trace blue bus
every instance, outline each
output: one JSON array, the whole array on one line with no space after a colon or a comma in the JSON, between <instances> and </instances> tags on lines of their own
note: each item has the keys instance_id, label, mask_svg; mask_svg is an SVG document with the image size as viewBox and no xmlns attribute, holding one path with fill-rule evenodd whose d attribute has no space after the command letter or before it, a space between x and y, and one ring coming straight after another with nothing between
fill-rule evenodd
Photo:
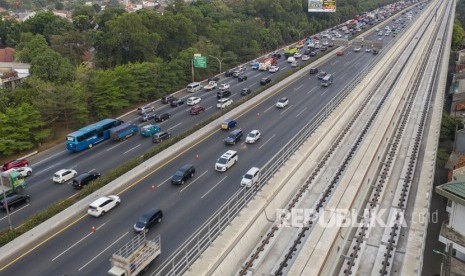
<instances>
[{"instance_id":1,"label":"blue bus","mask_svg":"<svg viewBox=\"0 0 465 276\"><path fill-rule=\"evenodd\" d=\"M92 147L93 145L108 139L110 138L110 128L120 125L122 121L114 119L105 119L95 123L82 128L66 136L66 148L73 152L78 152Z\"/></svg>"}]
</instances>

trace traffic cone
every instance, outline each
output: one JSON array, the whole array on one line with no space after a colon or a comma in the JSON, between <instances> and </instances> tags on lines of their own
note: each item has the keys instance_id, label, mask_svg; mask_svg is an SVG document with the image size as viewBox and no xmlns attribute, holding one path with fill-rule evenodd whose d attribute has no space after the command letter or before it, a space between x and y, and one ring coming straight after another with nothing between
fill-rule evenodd
<instances>
[{"instance_id":1,"label":"traffic cone","mask_svg":"<svg viewBox=\"0 0 465 276\"><path fill-rule=\"evenodd\" d=\"M155 185L152 185L151 188L152 192L156 191L155 190Z\"/></svg>"},{"instance_id":2,"label":"traffic cone","mask_svg":"<svg viewBox=\"0 0 465 276\"><path fill-rule=\"evenodd\" d=\"M196 154L196 159L199 160L199 156L200 155Z\"/></svg>"},{"instance_id":3,"label":"traffic cone","mask_svg":"<svg viewBox=\"0 0 465 276\"><path fill-rule=\"evenodd\" d=\"M95 233L96 231L96 230L95 226L92 226L92 233Z\"/></svg>"}]
</instances>

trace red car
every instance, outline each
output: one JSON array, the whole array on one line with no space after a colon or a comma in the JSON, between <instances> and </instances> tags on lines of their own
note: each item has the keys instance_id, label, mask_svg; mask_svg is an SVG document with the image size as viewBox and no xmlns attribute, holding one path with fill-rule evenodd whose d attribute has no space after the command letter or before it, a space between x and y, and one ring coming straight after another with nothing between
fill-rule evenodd
<instances>
[{"instance_id":1,"label":"red car","mask_svg":"<svg viewBox=\"0 0 465 276\"><path fill-rule=\"evenodd\" d=\"M18 168L28 166L29 162L27 159L21 159L17 160L13 160L5 163L2 168L4 172L5 171L6 171L13 168Z\"/></svg>"},{"instance_id":2,"label":"red car","mask_svg":"<svg viewBox=\"0 0 465 276\"><path fill-rule=\"evenodd\" d=\"M204 111L204 108L203 107L199 105L196 105L192 107L190 111L191 116L192 115L196 115Z\"/></svg>"}]
</instances>

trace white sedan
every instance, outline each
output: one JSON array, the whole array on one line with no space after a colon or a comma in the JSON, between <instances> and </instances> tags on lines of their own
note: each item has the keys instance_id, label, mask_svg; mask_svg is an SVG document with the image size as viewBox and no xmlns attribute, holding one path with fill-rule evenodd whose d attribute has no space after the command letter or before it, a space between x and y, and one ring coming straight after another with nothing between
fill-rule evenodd
<instances>
[{"instance_id":1,"label":"white sedan","mask_svg":"<svg viewBox=\"0 0 465 276\"><path fill-rule=\"evenodd\" d=\"M269 68L269 72L272 73L274 73L279 71L279 67L277 66L272 66Z\"/></svg>"},{"instance_id":2,"label":"white sedan","mask_svg":"<svg viewBox=\"0 0 465 276\"><path fill-rule=\"evenodd\" d=\"M217 107L222 109L225 108L233 103L233 100L229 98L222 98L217 101Z\"/></svg>"},{"instance_id":3,"label":"white sedan","mask_svg":"<svg viewBox=\"0 0 465 276\"><path fill-rule=\"evenodd\" d=\"M63 169L58 171L54 174L54 175L52 180L57 183L63 183L73 178L77 175L77 172L75 170L71 169Z\"/></svg>"},{"instance_id":4,"label":"white sedan","mask_svg":"<svg viewBox=\"0 0 465 276\"><path fill-rule=\"evenodd\" d=\"M220 90L227 90L230 86L230 84L229 84L223 83L225 84L221 84L219 87Z\"/></svg>"},{"instance_id":5,"label":"white sedan","mask_svg":"<svg viewBox=\"0 0 465 276\"><path fill-rule=\"evenodd\" d=\"M276 104L276 107L279 108L283 108L287 106L289 102L287 97L283 97L281 98L280 98Z\"/></svg>"},{"instance_id":6,"label":"white sedan","mask_svg":"<svg viewBox=\"0 0 465 276\"><path fill-rule=\"evenodd\" d=\"M302 54L301 54L297 52L297 53L294 54L294 58L301 58L302 56Z\"/></svg>"},{"instance_id":7,"label":"white sedan","mask_svg":"<svg viewBox=\"0 0 465 276\"><path fill-rule=\"evenodd\" d=\"M188 105L192 106L200 103L201 99L202 98L196 97L189 97L187 100L187 105Z\"/></svg>"},{"instance_id":8,"label":"white sedan","mask_svg":"<svg viewBox=\"0 0 465 276\"><path fill-rule=\"evenodd\" d=\"M261 132L260 134L259 130L252 130L247 136L245 142L251 144L256 143L261 137Z\"/></svg>"},{"instance_id":9,"label":"white sedan","mask_svg":"<svg viewBox=\"0 0 465 276\"><path fill-rule=\"evenodd\" d=\"M89 205L88 211L87 211L89 215L97 217L103 216L104 214L120 204L121 201L119 197L115 195L111 195L109 196L105 196L98 199L93 202Z\"/></svg>"},{"instance_id":10,"label":"white sedan","mask_svg":"<svg viewBox=\"0 0 465 276\"><path fill-rule=\"evenodd\" d=\"M356 47L355 49L354 47L354 52L360 52L361 48L360 47Z\"/></svg>"},{"instance_id":11,"label":"white sedan","mask_svg":"<svg viewBox=\"0 0 465 276\"><path fill-rule=\"evenodd\" d=\"M13 168L9 170L5 171L5 173L11 172L13 171L18 172L21 176L22 177L27 177L31 175L32 175L32 168L28 167L20 167L18 168Z\"/></svg>"},{"instance_id":12,"label":"white sedan","mask_svg":"<svg viewBox=\"0 0 465 276\"><path fill-rule=\"evenodd\" d=\"M306 61L310 59L311 58L307 55L303 55L301 59L303 60L301 61Z\"/></svg>"}]
</instances>

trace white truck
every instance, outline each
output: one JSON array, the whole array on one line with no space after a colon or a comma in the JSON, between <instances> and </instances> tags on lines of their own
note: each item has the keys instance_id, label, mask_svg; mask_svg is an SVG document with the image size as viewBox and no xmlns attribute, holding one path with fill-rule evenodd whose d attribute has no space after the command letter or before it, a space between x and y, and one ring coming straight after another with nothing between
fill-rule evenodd
<instances>
[{"instance_id":1,"label":"white truck","mask_svg":"<svg viewBox=\"0 0 465 276\"><path fill-rule=\"evenodd\" d=\"M112 266L107 275L116 276L133 276L145 271L153 260L161 254L161 245L160 236L158 236L153 240L146 239L144 231L137 235L112 255L110 259Z\"/></svg>"},{"instance_id":2,"label":"white truck","mask_svg":"<svg viewBox=\"0 0 465 276\"><path fill-rule=\"evenodd\" d=\"M217 86L217 82L213 81L210 81L205 87L204 85L204 90L206 91L210 91L216 88Z\"/></svg>"}]
</instances>

